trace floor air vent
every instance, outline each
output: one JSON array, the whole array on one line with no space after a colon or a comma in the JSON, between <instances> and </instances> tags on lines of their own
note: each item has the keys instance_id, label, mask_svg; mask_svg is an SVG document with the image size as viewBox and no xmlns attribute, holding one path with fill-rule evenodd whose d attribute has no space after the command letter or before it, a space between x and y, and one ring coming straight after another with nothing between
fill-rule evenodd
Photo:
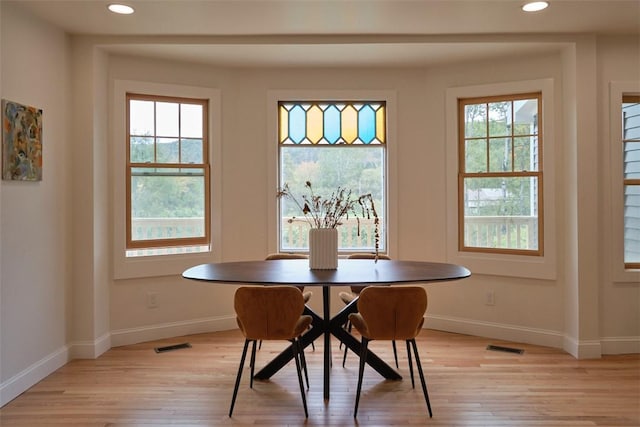
<instances>
[{"instance_id":1,"label":"floor air vent","mask_svg":"<svg viewBox=\"0 0 640 427\"><path fill-rule=\"evenodd\" d=\"M507 353L524 354L524 350L520 349L502 346L490 345L488 345L486 349L489 350L494 351L509 352Z\"/></svg>"},{"instance_id":2,"label":"floor air vent","mask_svg":"<svg viewBox=\"0 0 640 427\"><path fill-rule=\"evenodd\" d=\"M187 348L191 348L191 345L188 343L180 343L182 344L178 344L161 347L156 347L155 350L156 353L162 353L174 350L182 349Z\"/></svg>"}]
</instances>

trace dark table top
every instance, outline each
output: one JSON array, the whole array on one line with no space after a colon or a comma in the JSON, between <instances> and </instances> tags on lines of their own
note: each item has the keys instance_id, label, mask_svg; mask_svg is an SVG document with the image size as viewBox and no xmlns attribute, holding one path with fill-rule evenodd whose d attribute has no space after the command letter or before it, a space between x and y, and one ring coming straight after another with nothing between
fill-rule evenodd
<instances>
[{"instance_id":1,"label":"dark table top","mask_svg":"<svg viewBox=\"0 0 640 427\"><path fill-rule=\"evenodd\" d=\"M431 262L392 260L378 260L377 264L373 260L363 259L340 259L336 270L310 270L309 261L304 259L296 260L245 261L201 264L183 271L183 277L189 279L225 283L257 283L261 284L318 286L329 285L357 285L414 283L457 280L468 277L472 274L467 268L454 264Z\"/></svg>"}]
</instances>

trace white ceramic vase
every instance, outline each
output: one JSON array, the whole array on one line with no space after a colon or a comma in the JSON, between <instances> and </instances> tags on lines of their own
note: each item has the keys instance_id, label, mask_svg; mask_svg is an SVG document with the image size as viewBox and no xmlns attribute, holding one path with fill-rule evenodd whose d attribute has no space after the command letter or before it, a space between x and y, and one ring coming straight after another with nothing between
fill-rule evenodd
<instances>
[{"instance_id":1,"label":"white ceramic vase","mask_svg":"<svg viewBox=\"0 0 640 427\"><path fill-rule=\"evenodd\" d=\"M311 269L337 269L338 265L338 231L334 228L313 228L309 230L309 264Z\"/></svg>"}]
</instances>

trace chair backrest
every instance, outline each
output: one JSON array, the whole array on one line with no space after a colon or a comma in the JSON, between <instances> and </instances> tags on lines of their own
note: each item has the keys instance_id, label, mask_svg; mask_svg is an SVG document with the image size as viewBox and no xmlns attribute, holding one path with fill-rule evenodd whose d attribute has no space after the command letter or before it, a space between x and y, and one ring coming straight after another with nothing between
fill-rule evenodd
<instances>
[{"instance_id":1,"label":"chair backrest","mask_svg":"<svg viewBox=\"0 0 640 427\"><path fill-rule=\"evenodd\" d=\"M371 259L371 260L375 259L375 253L353 253L346 258L351 259ZM353 294L358 295L362 290L366 286L351 286L350 289ZM386 260L391 260L390 256L383 254L379 254L377 259Z\"/></svg>"},{"instance_id":2,"label":"chair backrest","mask_svg":"<svg viewBox=\"0 0 640 427\"><path fill-rule=\"evenodd\" d=\"M290 259L308 259L308 255L299 253L271 253L265 258L265 260L269 260Z\"/></svg>"},{"instance_id":3,"label":"chair backrest","mask_svg":"<svg viewBox=\"0 0 640 427\"><path fill-rule=\"evenodd\" d=\"M287 340L297 337L296 327L304 309L304 302L302 294L295 286L249 286L237 288L234 298L234 306L237 316L238 325L247 339L256 340Z\"/></svg>"},{"instance_id":4,"label":"chair backrest","mask_svg":"<svg viewBox=\"0 0 640 427\"><path fill-rule=\"evenodd\" d=\"M267 260L276 260L297 259L308 259L308 255L299 253L271 253L264 259ZM296 286L302 293L304 290L304 286Z\"/></svg>"},{"instance_id":5,"label":"chair backrest","mask_svg":"<svg viewBox=\"0 0 640 427\"><path fill-rule=\"evenodd\" d=\"M427 307L427 294L424 288L417 286L367 286L360 294L358 302L358 311L366 323L370 339L397 340L406 340L415 338L419 333L424 322L424 317Z\"/></svg>"}]
</instances>

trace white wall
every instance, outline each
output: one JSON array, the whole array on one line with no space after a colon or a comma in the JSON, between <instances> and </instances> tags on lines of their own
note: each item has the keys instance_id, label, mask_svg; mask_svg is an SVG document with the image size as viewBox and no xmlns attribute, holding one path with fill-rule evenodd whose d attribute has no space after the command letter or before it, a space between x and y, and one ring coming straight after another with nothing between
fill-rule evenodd
<instances>
[{"instance_id":1,"label":"white wall","mask_svg":"<svg viewBox=\"0 0 640 427\"><path fill-rule=\"evenodd\" d=\"M69 42L64 33L15 10L12 5L3 3L1 32L2 54L2 98L43 109L43 181L36 182L0 181L1 228L0 299L1 303L0 324L0 405L67 362L69 334L71 248L70 243L72 214L70 184L73 165L70 160L72 142L68 133L70 103L69 88Z\"/></svg>"},{"instance_id":2,"label":"white wall","mask_svg":"<svg viewBox=\"0 0 640 427\"><path fill-rule=\"evenodd\" d=\"M257 259L270 252L266 214L273 197L264 182L269 171L266 92L275 89L349 89L394 90L397 95L397 177L398 239L396 258L446 261L445 201L445 91L451 87L519 80L553 78L556 92L556 154L557 278L548 280L478 275L457 283L428 285L430 298L427 326L562 347L581 357L580 345L606 351L640 351L640 281L613 282L609 269L607 230L612 214L606 209L610 167L604 157L610 144L607 127L608 81L639 79L640 48L635 37L611 38L577 37L564 52L528 57L421 68L321 69L238 69L108 56L97 46L114 40L82 37L68 38L59 31L18 12L11 4L1 3L1 39L0 86L2 97L44 108L44 180L39 183L0 182L0 307L0 406L72 357L95 357L113 345L233 326L231 303L233 287L185 281L178 275L113 281L111 243L113 217L109 127L110 91L115 78L210 87L222 90L222 260ZM159 308L146 309L146 292L157 292ZM483 305L486 290L496 291L496 306ZM312 305L319 309L320 293L317 289ZM334 296L334 310L341 305Z\"/></svg>"},{"instance_id":3,"label":"white wall","mask_svg":"<svg viewBox=\"0 0 640 427\"><path fill-rule=\"evenodd\" d=\"M397 95L397 141L392 141L396 146L398 169L393 198L398 198L398 220L397 253L390 253L395 258L442 261L447 261L445 162L445 93L449 87L549 78L555 81L557 104L562 102L563 56L558 52L532 57L505 58L501 60L442 66L426 69L387 68L377 69L232 69L193 64L183 64L127 57L111 57L110 79L182 83L186 85L220 88L222 95L223 232L221 248L223 260L259 259L276 248L269 248L266 217L272 195L263 183L274 160L268 157L267 115L266 94L271 89L394 90ZM428 327L489 335L562 347L565 333L564 324L565 301L563 280L544 280L520 278L515 271L509 277L480 276L454 283L428 285L430 296ZM115 281L111 288L111 329L115 343L125 343L148 336L153 325L164 334L185 327L204 328L233 317L231 305L232 287L188 282L175 276L137 280ZM159 293L159 308L145 308L146 292ZM496 306L485 306L484 300L487 290L496 292ZM339 308L338 289L333 289L333 310ZM561 126L561 109L553 120ZM320 298L315 297L312 304L319 308ZM566 207L560 202L556 208L562 212Z\"/></svg>"},{"instance_id":4,"label":"white wall","mask_svg":"<svg viewBox=\"0 0 640 427\"><path fill-rule=\"evenodd\" d=\"M634 275L628 273L620 281L614 270L616 261L612 238L616 234L612 228L614 213L611 209L613 199L622 196L612 186L611 146L618 145L619 141L611 140L609 112L609 94L611 82L636 82L636 86L640 88L640 39L631 37L603 37L598 40L598 88L597 92L600 109L598 117L599 123L598 136L601 143L599 147L599 168L602 172L600 178L602 189L602 200L599 206L601 219L600 236L602 256L599 293L600 297L600 329L603 348L607 353L612 348L623 347L615 343L626 337L638 337L640 324L640 271ZM628 340L627 351L637 351L637 340Z\"/></svg>"}]
</instances>

